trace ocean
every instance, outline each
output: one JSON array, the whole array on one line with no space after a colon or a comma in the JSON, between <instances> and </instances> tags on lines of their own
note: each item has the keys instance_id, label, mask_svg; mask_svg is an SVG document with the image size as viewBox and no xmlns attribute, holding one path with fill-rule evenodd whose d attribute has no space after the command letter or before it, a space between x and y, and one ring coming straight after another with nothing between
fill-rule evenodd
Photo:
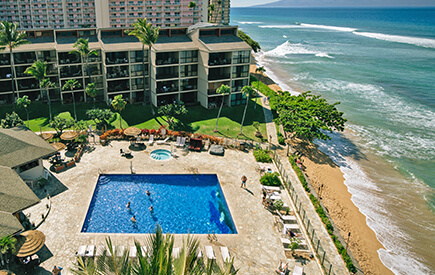
<instances>
[{"instance_id":1,"label":"ocean","mask_svg":"<svg viewBox=\"0 0 435 275\"><path fill-rule=\"evenodd\" d=\"M321 95L331 103L339 101L338 109L343 112L348 120L345 133L334 133L330 141L316 141L320 149L331 157L339 166L345 177L345 182L355 204L367 218L367 222L385 248L378 251L381 261L396 274L434 274L435 270L435 8L237 8L231 8L231 24L237 25L261 45L262 51L255 55L258 63L266 68L266 73L284 89L292 92L309 91Z\"/></svg>"}]
</instances>

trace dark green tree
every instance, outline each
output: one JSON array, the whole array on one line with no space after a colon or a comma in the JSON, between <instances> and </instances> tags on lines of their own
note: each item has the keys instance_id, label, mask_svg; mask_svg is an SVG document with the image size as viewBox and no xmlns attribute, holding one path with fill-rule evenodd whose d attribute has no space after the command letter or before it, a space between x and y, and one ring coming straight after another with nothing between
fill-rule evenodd
<instances>
[{"instance_id":1,"label":"dark green tree","mask_svg":"<svg viewBox=\"0 0 435 275\"><path fill-rule=\"evenodd\" d=\"M183 102L176 102L178 103L173 103L161 106L158 110L158 114L169 124L170 129L174 130L175 120L178 118L188 113L188 111L185 106Z\"/></svg>"},{"instance_id":2,"label":"dark green tree","mask_svg":"<svg viewBox=\"0 0 435 275\"><path fill-rule=\"evenodd\" d=\"M13 112L11 113L6 113L5 119L2 119L1 122L1 127L4 128L12 128L17 126L24 125L24 123L17 113Z\"/></svg>"},{"instance_id":3,"label":"dark green tree","mask_svg":"<svg viewBox=\"0 0 435 275\"><path fill-rule=\"evenodd\" d=\"M101 124L105 123L105 121L109 119L113 116L113 112L109 109L91 109L86 111L86 115L95 122L97 126Z\"/></svg>"},{"instance_id":4,"label":"dark green tree","mask_svg":"<svg viewBox=\"0 0 435 275\"><path fill-rule=\"evenodd\" d=\"M77 121L76 107L75 102L75 98L73 90L76 88L82 87L81 86L81 84L77 81L79 80L74 79L70 79L66 81L62 88L62 90L71 90L72 97L73 103L74 115L74 119Z\"/></svg>"},{"instance_id":5,"label":"dark green tree","mask_svg":"<svg viewBox=\"0 0 435 275\"><path fill-rule=\"evenodd\" d=\"M26 95L22 97L17 99L17 104L18 108L24 108L26 112L27 120L27 128L29 128L29 115L27 107L30 105L31 101L28 97L27 95Z\"/></svg>"},{"instance_id":6,"label":"dark green tree","mask_svg":"<svg viewBox=\"0 0 435 275\"><path fill-rule=\"evenodd\" d=\"M343 116L343 112L339 112L336 107L339 103L330 104L320 96L313 95L309 92L294 96L288 92L284 92L282 96L279 98L277 106L278 118L278 122L283 125L284 130L290 133L292 138L297 138L311 142L315 139L319 139L326 140L331 138L327 134L327 132L340 131L344 131L344 125L347 120Z\"/></svg>"},{"instance_id":7,"label":"dark green tree","mask_svg":"<svg viewBox=\"0 0 435 275\"><path fill-rule=\"evenodd\" d=\"M85 90L86 94L92 98L93 100L93 106L95 109L95 99L98 94L98 91L95 86L97 85L94 83L90 83L86 86Z\"/></svg>"},{"instance_id":8,"label":"dark green tree","mask_svg":"<svg viewBox=\"0 0 435 275\"><path fill-rule=\"evenodd\" d=\"M227 94L231 96L231 88L227 85L222 84L215 92L222 95L222 100L221 104L217 117L217 119L215 127L214 132L217 132L218 123L221 112L225 99L225 97Z\"/></svg>"},{"instance_id":9,"label":"dark green tree","mask_svg":"<svg viewBox=\"0 0 435 275\"><path fill-rule=\"evenodd\" d=\"M240 133L238 134L242 135L243 126L245 118L248 105L251 97L255 94L255 90L250 86L244 86L241 91L244 96L245 94L246 98L246 102L243 114L243 118L242 119Z\"/></svg>"},{"instance_id":10,"label":"dark green tree","mask_svg":"<svg viewBox=\"0 0 435 275\"><path fill-rule=\"evenodd\" d=\"M91 77L91 72L89 71L89 67L88 63L89 61L89 57L93 55L96 56L98 55L97 51L89 49L89 39L79 38L73 46L76 50L71 51L70 53L78 55L82 57L85 61L86 65L86 69L89 81L90 83Z\"/></svg>"},{"instance_id":11,"label":"dark green tree","mask_svg":"<svg viewBox=\"0 0 435 275\"><path fill-rule=\"evenodd\" d=\"M118 95L116 96L115 96L111 103L112 107L117 111L119 112L120 118L120 127L122 130L122 119L121 112L125 107L127 103L122 97L122 95Z\"/></svg>"},{"instance_id":12,"label":"dark green tree","mask_svg":"<svg viewBox=\"0 0 435 275\"><path fill-rule=\"evenodd\" d=\"M252 50L256 53L260 50L261 50L261 48L258 42L254 41L251 37L242 31L240 30L238 30L238 37L239 37L243 40L250 46L251 46Z\"/></svg>"},{"instance_id":13,"label":"dark green tree","mask_svg":"<svg viewBox=\"0 0 435 275\"><path fill-rule=\"evenodd\" d=\"M57 116L52 120L50 120L49 125L51 128L55 129L58 135L60 136L64 130L69 128L73 126L74 124L74 120L70 119L68 119L61 117Z\"/></svg>"}]
</instances>

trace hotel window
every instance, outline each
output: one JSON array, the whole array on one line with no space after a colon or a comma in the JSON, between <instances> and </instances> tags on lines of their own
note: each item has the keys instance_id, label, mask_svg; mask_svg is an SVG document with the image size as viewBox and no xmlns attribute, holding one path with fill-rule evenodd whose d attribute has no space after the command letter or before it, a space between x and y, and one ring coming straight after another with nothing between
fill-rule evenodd
<instances>
[{"instance_id":1,"label":"hotel window","mask_svg":"<svg viewBox=\"0 0 435 275\"><path fill-rule=\"evenodd\" d=\"M234 66L232 69L232 77L234 78L247 77L249 73L249 66L247 65L245 66Z\"/></svg>"},{"instance_id":2,"label":"hotel window","mask_svg":"<svg viewBox=\"0 0 435 275\"><path fill-rule=\"evenodd\" d=\"M184 51L180 52L180 62L183 63L193 63L198 61L198 51L196 50L192 50L194 51Z\"/></svg>"},{"instance_id":3,"label":"hotel window","mask_svg":"<svg viewBox=\"0 0 435 275\"><path fill-rule=\"evenodd\" d=\"M250 51L236 51L238 52L233 52L233 64L249 63L250 55Z\"/></svg>"},{"instance_id":4,"label":"hotel window","mask_svg":"<svg viewBox=\"0 0 435 275\"><path fill-rule=\"evenodd\" d=\"M198 71L197 69L197 65L195 64L193 65L184 65L180 66L180 77L188 77L197 76Z\"/></svg>"}]
</instances>

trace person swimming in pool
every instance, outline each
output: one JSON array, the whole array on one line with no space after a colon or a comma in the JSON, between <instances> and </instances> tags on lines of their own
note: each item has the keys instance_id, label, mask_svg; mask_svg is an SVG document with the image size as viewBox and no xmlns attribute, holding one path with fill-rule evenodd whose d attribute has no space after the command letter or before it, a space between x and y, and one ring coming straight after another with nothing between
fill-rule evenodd
<instances>
[{"instance_id":1,"label":"person swimming in pool","mask_svg":"<svg viewBox=\"0 0 435 275\"><path fill-rule=\"evenodd\" d=\"M154 206L150 206L149 209L150 212L152 212L154 208L152 207Z\"/></svg>"},{"instance_id":2,"label":"person swimming in pool","mask_svg":"<svg viewBox=\"0 0 435 275\"><path fill-rule=\"evenodd\" d=\"M126 208L130 208L130 202L128 202L126 206Z\"/></svg>"},{"instance_id":3,"label":"person swimming in pool","mask_svg":"<svg viewBox=\"0 0 435 275\"><path fill-rule=\"evenodd\" d=\"M136 219L134 214L133 217L131 219L132 222L135 223L138 221Z\"/></svg>"},{"instance_id":4,"label":"person swimming in pool","mask_svg":"<svg viewBox=\"0 0 435 275\"><path fill-rule=\"evenodd\" d=\"M151 194L149 190L147 190L146 193L146 195L150 196Z\"/></svg>"}]
</instances>

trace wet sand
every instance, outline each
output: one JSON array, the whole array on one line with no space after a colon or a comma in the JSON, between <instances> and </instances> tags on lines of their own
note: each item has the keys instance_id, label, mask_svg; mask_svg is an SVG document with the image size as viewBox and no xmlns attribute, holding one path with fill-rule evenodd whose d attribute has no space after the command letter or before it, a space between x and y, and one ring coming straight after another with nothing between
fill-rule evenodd
<instances>
[{"instance_id":1,"label":"wet sand","mask_svg":"<svg viewBox=\"0 0 435 275\"><path fill-rule=\"evenodd\" d=\"M325 154L318 150L315 145L311 145L302 147L296 144L294 148L303 153L301 160L306 168L306 174L309 178L314 188L318 190L319 186L323 184L321 193L322 201L339 230L341 235L347 239L348 233L351 232L349 244L349 248L358 262L365 274L394 274L381 262L377 250L384 248L377 238L374 232L366 223L366 216L361 213L351 200L351 195L348 191L347 187L344 183L344 177L342 172L338 166ZM252 75L276 91L282 91L281 87L268 77L255 72L256 64L251 64L250 71Z\"/></svg>"}]
</instances>

